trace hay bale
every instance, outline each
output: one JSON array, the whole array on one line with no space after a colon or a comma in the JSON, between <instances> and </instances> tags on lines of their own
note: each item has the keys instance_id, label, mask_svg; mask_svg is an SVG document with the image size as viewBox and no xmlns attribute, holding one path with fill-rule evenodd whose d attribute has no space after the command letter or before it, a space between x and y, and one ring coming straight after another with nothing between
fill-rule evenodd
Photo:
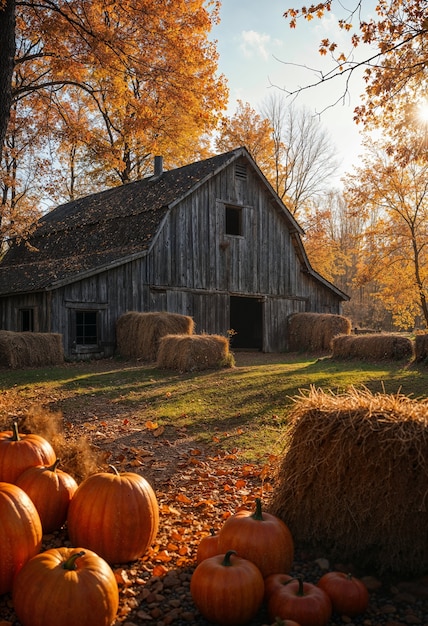
<instances>
[{"instance_id":1,"label":"hay bale","mask_svg":"<svg viewBox=\"0 0 428 626\"><path fill-rule=\"evenodd\" d=\"M377 333L378 334L360 335L342 335L335 337L332 341L332 358L342 359L357 358L369 360L394 360L411 359L414 355L414 342L409 338L399 334Z\"/></svg>"},{"instance_id":2,"label":"hay bale","mask_svg":"<svg viewBox=\"0 0 428 626\"><path fill-rule=\"evenodd\" d=\"M296 542L305 546L322 550L323 556L344 563L352 563L364 569L381 574L386 572L403 576L425 574L428 570L428 400L419 401L400 395L372 394L367 390L358 391L353 389L341 395L336 395L312 388L307 394L298 397L292 410L286 450L279 466L277 480L269 510L288 524Z\"/></svg>"},{"instance_id":3,"label":"hay bale","mask_svg":"<svg viewBox=\"0 0 428 626\"><path fill-rule=\"evenodd\" d=\"M137 358L147 361L155 361L157 356L159 341L164 335L183 334L191 335L194 330L194 322L192 318L188 316L178 314L163 312L128 312L119 317L116 324L116 332L117 348L120 355L126 358Z\"/></svg>"},{"instance_id":4,"label":"hay bale","mask_svg":"<svg viewBox=\"0 0 428 626\"><path fill-rule=\"evenodd\" d=\"M422 362L428 363L428 332L422 332L416 334L415 339L415 360L418 362Z\"/></svg>"},{"instance_id":5,"label":"hay bale","mask_svg":"<svg viewBox=\"0 0 428 626\"><path fill-rule=\"evenodd\" d=\"M347 318L343 316L332 314L306 313L297 313L290 316L288 320L289 351L330 351L332 339L338 335L351 333L351 321Z\"/></svg>"},{"instance_id":6,"label":"hay bale","mask_svg":"<svg viewBox=\"0 0 428 626\"><path fill-rule=\"evenodd\" d=\"M199 335L167 335L160 340L156 366L160 368L174 369L180 371L191 371L233 366L234 362L233 357L229 350L229 342L227 338L217 335L203 334Z\"/></svg>"},{"instance_id":7,"label":"hay bale","mask_svg":"<svg viewBox=\"0 0 428 626\"><path fill-rule=\"evenodd\" d=\"M0 330L0 365L14 369L24 367L35 367L60 364L64 362L64 352L61 334L53 333L17 332Z\"/></svg>"}]
</instances>

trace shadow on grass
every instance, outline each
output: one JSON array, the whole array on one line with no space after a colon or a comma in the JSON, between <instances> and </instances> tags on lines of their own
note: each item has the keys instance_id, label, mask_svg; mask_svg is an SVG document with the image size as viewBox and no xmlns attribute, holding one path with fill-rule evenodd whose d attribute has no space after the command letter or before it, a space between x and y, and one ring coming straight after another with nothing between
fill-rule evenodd
<instances>
[{"instance_id":1,"label":"shadow on grass","mask_svg":"<svg viewBox=\"0 0 428 626\"><path fill-rule=\"evenodd\" d=\"M67 412L81 408L96 412L103 404L119 416L131 416L135 428L143 428L147 420L156 421L165 428L166 436L174 437L177 429L186 429L189 434L202 441L211 441L213 437L225 439L225 446L234 444L250 448L256 432L259 441L265 441L267 446L277 437L286 424L294 399L313 386L339 393L352 386L364 386L374 393L401 393L415 397L426 397L428 387L428 368L409 367L407 363L391 362L374 363L355 361L334 361L330 358L296 354L266 355L257 352L252 361L251 354L237 355L237 367L186 373L158 369L152 365L124 362L111 359L103 362L70 364L56 367L14 371L0 370L0 382L2 389L17 388L26 393L41 386L62 392L60 400L51 402L50 409Z\"/></svg>"}]
</instances>

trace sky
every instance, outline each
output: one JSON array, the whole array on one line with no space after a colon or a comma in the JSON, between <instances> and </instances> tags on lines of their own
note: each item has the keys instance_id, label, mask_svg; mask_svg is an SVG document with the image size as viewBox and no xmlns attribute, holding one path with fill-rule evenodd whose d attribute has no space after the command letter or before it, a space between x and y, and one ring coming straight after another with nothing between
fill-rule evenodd
<instances>
[{"instance_id":1,"label":"sky","mask_svg":"<svg viewBox=\"0 0 428 626\"><path fill-rule=\"evenodd\" d=\"M263 103L272 91L285 90L292 91L317 81L318 77L314 70L326 71L332 67L329 59L321 56L318 51L320 40L327 37L331 40L345 43L343 33L335 25L337 16L331 13L321 20L315 19L310 22L300 20L296 29L290 29L288 22L283 16L285 10L291 6L301 6L298 0L222 0L220 25L213 28L211 37L217 40L217 49L219 53L219 72L225 75L230 90L228 115L233 115L237 108L237 100L249 103L258 113ZM355 75L351 80L347 97L342 98L345 86L343 79L336 79L325 84L301 91L294 101L295 106L304 107L310 111L327 134L337 151L339 166L337 177L332 182L332 186L340 187L340 178L359 163L359 156L362 152L360 131L353 119L353 109L359 102L359 97L365 88L361 76Z\"/></svg>"}]
</instances>

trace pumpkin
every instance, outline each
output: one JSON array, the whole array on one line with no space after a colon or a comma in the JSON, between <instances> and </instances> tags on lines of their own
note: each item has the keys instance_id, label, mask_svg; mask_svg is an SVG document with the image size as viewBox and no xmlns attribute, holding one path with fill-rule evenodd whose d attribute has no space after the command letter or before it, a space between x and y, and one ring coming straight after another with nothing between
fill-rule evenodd
<instances>
[{"instance_id":1,"label":"pumpkin","mask_svg":"<svg viewBox=\"0 0 428 626\"><path fill-rule=\"evenodd\" d=\"M291 568L294 556L294 545L291 533L287 525L279 518L271 514L262 511L261 499L257 497L255 512L251 512L244 510L239 511L226 520L219 532L219 548L222 553L229 549L235 550L237 554L253 562L259 569L264 577L277 573L288 573Z\"/></svg>"},{"instance_id":2,"label":"pumpkin","mask_svg":"<svg viewBox=\"0 0 428 626\"><path fill-rule=\"evenodd\" d=\"M69 504L78 486L76 481L70 474L58 469L59 459L57 459L54 464L48 467L44 466L34 466L27 469L16 479L15 484L23 489L32 500L35 505L40 517L44 533L50 533L62 527L66 520Z\"/></svg>"},{"instance_id":3,"label":"pumpkin","mask_svg":"<svg viewBox=\"0 0 428 626\"><path fill-rule=\"evenodd\" d=\"M272 574L264 579L264 597L265 601L268 601L271 595L278 589L279 585L287 582L293 580L293 576L286 574Z\"/></svg>"},{"instance_id":4,"label":"pumpkin","mask_svg":"<svg viewBox=\"0 0 428 626\"><path fill-rule=\"evenodd\" d=\"M1 540L0 557L0 595L11 591L13 579L17 573L26 562L40 551L42 540L42 527L38 513L33 503L27 494L14 484L0 482L0 536Z\"/></svg>"},{"instance_id":5,"label":"pumpkin","mask_svg":"<svg viewBox=\"0 0 428 626\"><path fill-rule=\"evenodd\" d=\"M277 575L275 586L275 580L271 580L270 595L268 602L268 610L269 616L272 621L278 618L284 620L292 620L297 622L302 626L325 626L330 619L332 614L332 604L330 599L326 592L314 584L306 582L299 578L284 581L280 575Z\"/></svg>"},{"instance_id":6,"label":"pumpkin","mask_svg":"<svg viewBox=\"0 0 428 626\"><path fill-rule=\"evenodd\" d=\"M111 626L118 610L119 598L118 586L113 571L106 562L92 551L61 547L50 549L35 556L24 565L16 577L13 587L12 598L15 611L22 626Z\"/></svg>"},{"instance_id":7,"label":"pumpkin","mask_svg":"<svg viewBox=\"0 0 428 626\"><path fill-rule=\"evenodd\" d=\"M191 596L200 613L208 620L222 626L238 626L251 620L256 614L262 604L264 592L264 583L262 575L258 569L252 562L237 555L231 550L223 554L210 557L202 561L196 568L193 573L190 584Z\"/></svg>"},{"instance_id":8,"label":"pumpkin","mask_svg":"<svg viewBox=\"0 0 428 626\"><path fill-rule=\"evenodd\" d=\"M121 563L137 560L153 542L157 534L159 523L159 509L155 493L147 480L137 473L129 472L119 473L112 467L114 473L104 472L95 473L84 480L79 486L70 502L67 518L68 532L72 545L91 549L110 563Z\"/></svg>"},{"instance_id":9,"label":"pumpkin","mask_svg":"<svg viewBox=\"0 0 428 626\"><path fill-rule=\"evenodd\" d=\"M214 529L210 529L210 534L202 538L199 543L197 549L196 558L197 564L209 557L214 556L220 553L219 546L219 535L215 533Z\"/></svg>"},{"instance_id":10,"label":"pumpkin","mask_svg":"<svg viewBox=\"0 0 428 626\"><path fill-rule=\"evenodd\" d=\"M363 581L350 574L337 571L325 573L316 584L328 594L331 600L334 611L342 615L346 615L352 617L357 615L366 611L369 601L369 592Z\"/></svg>"},{"instance_id":11,"label":"pumpkin","mask_svg":"<svg viewBox=\"0 0 428 626\"><path fill-rule=\"evenodd\" d=\"M0 481L14 483L20 474L29 467L39 465L50 465L54 463L56 459L56 455L50 443L44 438L36 434L19 434L17 421L13 421L13 431L4 431L0 433Z\"/></svg>"}]
</instances>

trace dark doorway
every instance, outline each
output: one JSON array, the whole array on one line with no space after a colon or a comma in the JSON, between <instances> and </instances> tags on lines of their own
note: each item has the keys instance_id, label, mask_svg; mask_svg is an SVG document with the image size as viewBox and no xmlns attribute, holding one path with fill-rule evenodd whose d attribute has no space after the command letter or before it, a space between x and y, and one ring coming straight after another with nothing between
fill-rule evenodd
<instances>
[{"instance_id":1,"label":"dark doorway","mask_svg":"<svg viewBox=\"0 0 428 626\"><path fill-rule=\"evenodd\" d=\"M262 350L263 346L262 325L262 301L257 298L230 296L230 330L233 331L230 343L232 348L242 348L258 350Z\"/></svg>"}]
</instances>

